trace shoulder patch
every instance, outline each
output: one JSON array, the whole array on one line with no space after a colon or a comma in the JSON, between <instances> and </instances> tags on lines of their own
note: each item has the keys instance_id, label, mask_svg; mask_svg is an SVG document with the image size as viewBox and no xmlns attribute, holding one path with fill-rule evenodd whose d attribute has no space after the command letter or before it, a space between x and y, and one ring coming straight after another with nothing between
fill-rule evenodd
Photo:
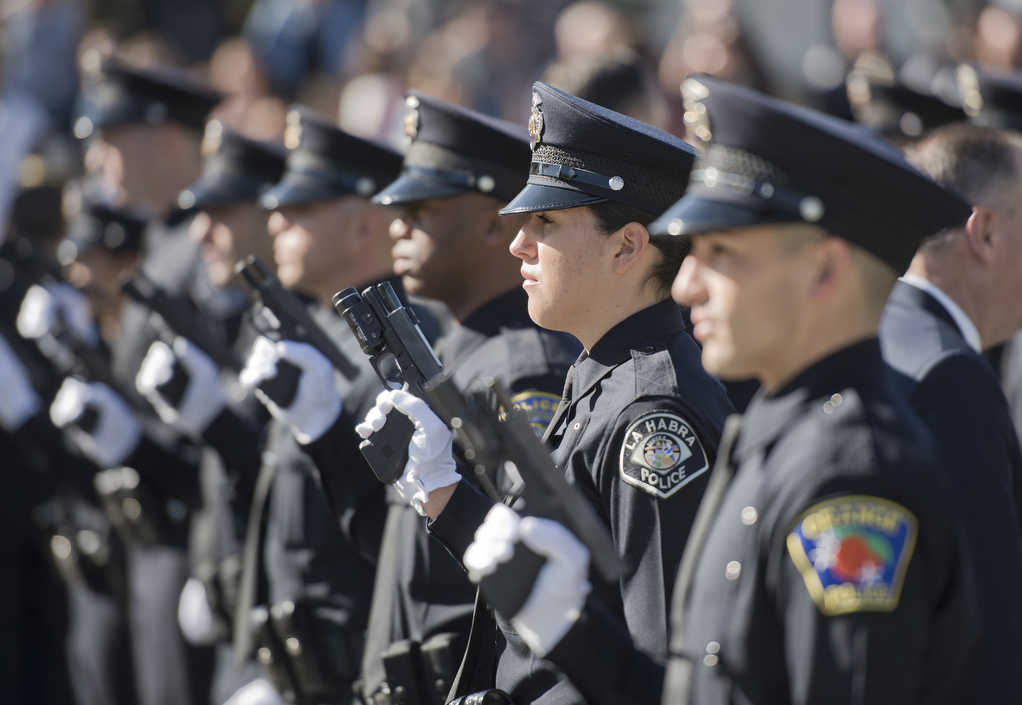
<instances>
[{"instance_id":1,"label":"shoulder patch","mask_svg":"<svg viewBox=\"0 0 1022 705\"><path fill-rule=\"evenodd\" d=\"M512 396L511 402L514 408L524 413L537 436L542 437L561 401L561 397L550 393L534 390L529 390Z\"/></svg>"},{"instance_id":2,"label":"shoulder patch","mask_svg":"<svg viewBox=\"0 0 1022 705\"><path fill-rule=\"evenodd\" d=\"M620 464L620 475L622 480L661 499L668 498L697 476L708 470L709 465L707 456L701 442L688 421L673 413L664 411L646 414L630 425L626 432L621 451Z\"/></svg>"},{"instance_id":3,"label":"shoulder patch","mask_svg":"<svg viewBox=\"0 0 1022 705\"><path fill-rule=\"evenodd\" d=\"M897 607L904 576L915 545L918 523L914 515L902 506L881 498L866 496L844 496L822 502L811 507L794 522L787 538L788 551L811 596L823 614L830 616L862 611L892 611Z\"/></svg>"}]
</instances>

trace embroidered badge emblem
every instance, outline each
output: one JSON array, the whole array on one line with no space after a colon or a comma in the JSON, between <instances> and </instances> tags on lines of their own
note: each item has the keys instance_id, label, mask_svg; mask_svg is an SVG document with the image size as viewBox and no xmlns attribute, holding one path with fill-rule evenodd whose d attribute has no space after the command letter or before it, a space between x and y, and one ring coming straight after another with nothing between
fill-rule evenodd
<instances>
[{"instance_id":1,"label":"embroidered badge emblem","mask_svg":"<svg viewBox=\"0 0 1022 705\"><path fill-rule=\"evenodd\" d=\"M638 419L627 430L621 452L620 465L620 474L623 481L662 499L668 498L693 479L708 470L709 463L701 442L689 423L678 415L667 412L654 412Z\"/></svg>"},{"instance_id":2,"label":"embroidered badge emblem","mask_svg":"<svg viewBox=\"0 0 1022 705\"><path fill-rule=\"evenodd\" d=\"M540 142L544 128L544 119L541 107L542 105L542 97L534 91L532 101L532 109L528 125L530 140L530 147L534 151Z\"/></svg>"},{"instance_id":3,"label":"embroidered badge emblem","mask_svg":"<svg viewBox=\"0 0 1022 705\"><path fill-rule=\"evenodd\" d=\"M844 496L816 504L801 515L790 529L787 541L788 551L810 594L822 613L829 616L862 611L891 611L896 608L905 573L915 545L918 523L915 517L903 507L887 500L868 496Z\"/></svg>"},{"instance_id":4,"label":"embroidered badge emblem","mask_svg":"<svg viewBox=\"0 0 1022 705\"><path fill-rule=\"evenodd\" d=\"M524 413L537 436L541 438L553 417L560 402L560 397L553 394L534 390L530 390L513 396L511 402L515 409L520 410Z\"/></svg>"}]
</instances>

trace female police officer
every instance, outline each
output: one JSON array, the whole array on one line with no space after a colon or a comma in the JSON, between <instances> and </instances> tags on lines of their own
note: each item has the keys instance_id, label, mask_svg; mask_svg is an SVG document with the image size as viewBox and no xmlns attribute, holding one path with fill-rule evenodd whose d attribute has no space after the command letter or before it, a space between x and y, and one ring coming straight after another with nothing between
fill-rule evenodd
<instances>
[{"instance_id":1,"label":"female police officer","mask_svg":"<svg viewBox=\"0 0 1022 705\"><path fill-rule=\"evenodd\" d=\"M664 132L537 82L530 125L533 154L528 186L501 213L532 213L510 249L521 260L531 317L541 326L574 334L586 349L568 375L563 399L547 432L556 463L593 504L634 570L613 585L592 577L592 594L567 596L568 608L548 610L519 631L500 615L495 685L517 702L583 703L583 692L541 656L579 621L578 602L585 601L587 610L609 610L623 620L637 646L658 662L666 658L668 603L673 577L707 478L725 417L733 410L719 383L702 370L697 346L685 331L680 308L670 298L670 286L688 247L682 242L652 242L645 227L684 193L694 156L692 147ZM397 488L431 519L430 531L461 558L491 508L499 525L513 526L518 517L501 505L495 506L456 474L450 454L450 433L424 403L402 392L385 392L360 428L364 437L381 428L393 407L411 417L419 430L409 446L409 462ZM634 688L645 688L639 673Z\"/></svg>"}]
</instances>

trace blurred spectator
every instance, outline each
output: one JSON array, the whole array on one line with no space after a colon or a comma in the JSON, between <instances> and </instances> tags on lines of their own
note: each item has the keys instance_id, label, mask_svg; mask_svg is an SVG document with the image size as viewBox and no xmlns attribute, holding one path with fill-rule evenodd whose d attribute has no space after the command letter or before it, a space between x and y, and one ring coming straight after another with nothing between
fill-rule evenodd
<instances>
[{"instance_id":1,"label":"blurred spectator","mask_svg":"<svg viewBox=\"0 0 1022 705\"><path fill-rule=\"evenodd\" d=\"M634 47L636 42L634 32L626 24L620 13L605 3L592 0L583 0L567 7L556 20L555 33L559 59L570 60L582 57L601 56Z\"/></svg>"},{"instance_id":2,"label":"blurred spectator","mask_svg":"<svg viewBox=\"0 0 1022 705\"><path fill-rule=\"evenodd\" d=\"M336 78L340 75L348 41L355 30L360 27L364 11L365 0L256 0L243 28L243 34L264 66L274 92L288 99L293 98L305 78L318 70Z\"/></svg>"},{"instance_id":3,"label":"blurred spectator","mask_svg":"<svg viewBox=\"0 0 1022 705\"><path fill-rule=\"evenodd\" d=\"M284 132L286 107L280 99L270 94L270 88L268 78L246 42L239 38L229 38L222 43L213 54L209 67L209 81L211 86L225 95L225 100L214 110L213 115L226 125L246 136L259 140L268 140L280 138Z\"/></svg>"},{"instance_id":4,"label":"blurred spectator","mask_svg":"<svg viewBox=\"0 0 1022 705\"><path fill-rule=\"evenodd\" d=\"M579 56L552 64L541 79L547 83L586 100L658 127L664 128L668 118L668 106L652 74L633 52L625 50L612 55Z\"/></svg>"},{"instance_id":5,"label":"blurred spectator","mask_svg":"<svg viewBox=\"0 0 1022 705\"><path fill-rule=\"evenodd\" d=\"M71 114L78 87L75 52L84 27L85 19L81 4L72 0L27 0L20 3L0 3L0 11L3 22L0 46L4 55L2 84L9 88L19 89L34 96L46 110L54 126L61 130L70 126Z\"/></svg>"}]
</instances>

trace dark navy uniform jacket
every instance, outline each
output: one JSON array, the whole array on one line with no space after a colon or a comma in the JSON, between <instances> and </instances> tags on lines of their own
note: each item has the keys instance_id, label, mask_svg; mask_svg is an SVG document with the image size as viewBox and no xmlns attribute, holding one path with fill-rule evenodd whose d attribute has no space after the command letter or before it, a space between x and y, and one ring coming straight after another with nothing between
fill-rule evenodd
<instances>
[{"instance_id":1,"label":"dark navy uniform jacket","mask_svg":"<svg viewBox=\"0 0 1022 705\"><path fill-rule=\"evenodd\" d=\"M996 376L983 357L969 347L950 314L933 297L909 283L899 282L894 288L881 321L880 338L884 359L893 372L895 384L935 436L940 460L948 471L965 527L976 578L976 591L984 627L984 655L981 666L976 702L1006 702L1022 697L1022 594L1022 532L1019 501L1022 496L1022 457L1009 409Z\"/></svg>"},{"instance_id":2,"label":"dark navy uniform jacket","mask_svg":"<svg viewBox=\"0 0 1022 705\"><path fill-rule=\"evenodd\" d=\"M633 571L614 586L590 575L594 587L587 610L612 614L624 622L635 645L647 658L662 663L667 656L667 622L675 572L714 458L724 419L734 411L720 384L702 369L698 347L685 330L680 308L669 299L637 313L612 328L574 367L568 408L550 437L555 462L589 499L608 526L620 552L631 563ZM600 693L590 693L590 684L599 683L602 664L580 662L567 653L562 661L572 680L567 680L557 666L534 655L506 621L500 618L496 687L508 692L515 703L580 703L599 699ZM463 555L490 502L462 482L431 528L458 556ZM569 639L583 641L588 620L583 618ZM619 644L603 642L608 655L615 652Z\"/></svg>"},{"instance_id":3,"label":"dark navy uniform jacket","mask_svg":"<svg viewBox=\"0 0 1022 705\"><path fill-rule=\"evenodd\" d=\"M958 703L969 701L976 672L977 634L970 579L955 508L945 478L933 453L933 438L890 384L876 338L843 349L806 369L772 397L757 395L746 413L730 461L735 473L715 512L689 583L679 581L678 591L689 590L684 613L674 604L672 658L686 658L692 669L689 702L710 705L721 703ZM677 682L669 676L663 702L678 702Z\"/></svg>"}]
</instances>

